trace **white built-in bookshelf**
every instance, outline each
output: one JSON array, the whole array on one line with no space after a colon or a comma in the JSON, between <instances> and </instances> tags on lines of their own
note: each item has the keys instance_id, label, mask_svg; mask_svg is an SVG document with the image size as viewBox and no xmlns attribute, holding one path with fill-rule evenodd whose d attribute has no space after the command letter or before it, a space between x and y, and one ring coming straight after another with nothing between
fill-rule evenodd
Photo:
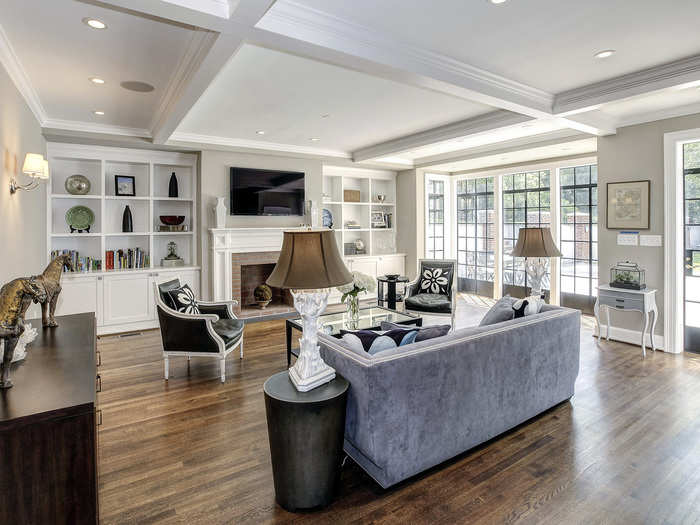
<instances>
[{"instance_id":1,"label":"white built-in bookshelf","mask_svg":"<svg viewBox=\"0 0 700 525\"><path fill-rule=\"evenodd\" d=\"M320 208L327 208L333 215L333 228L336 232L338 244L345 253L345 244L354 242L358 238L364 240L368 256L396 254L396 174L391 171L329 166L323 166L323 196ZM390 216L391 222L390 227L377 228L373 227L372 218L374 212ZM349 202L344 198L345 190L355 190L360 192L359 202ZM360 228L347 228L348 221L354 221ZM383 195L386 199L380 203L378 195Z\"/></svg>"},{"instance_id":2,"label":"white built-in bookshelf","mask_svg":"<svg viewBox=\"0 0 700 525\"><path fill-rule=\"evenodd\" d=\"M150 264L147 268L161 268L161 261L168 253L168 242L175 241L178 254L184 261L186 268L197 265L196 250L196 180L197 159L195 154L56 143L48 143L47 148L51 176L47 193L47 263L53 250L76 250L82 255L102 260L102 273L126 272L131 270L105 270L105 251L138 248L150 255ZM71 233L65 217L67 211L75 205L82 205L91 209L96 217L89 233ZM65 180L73 174L82 174L90 180L91 187L88 195L71 195L65 188ZM184 215L188 232L159 232L161 215ZM115 175L134 176L135 196L116 196ZM122 232L122 218L126 204L130 208L133 219L133 232ZM172 173L176 174L179 192L177 198L168 197L169 181Z\"/></svg>"}]
</instances>

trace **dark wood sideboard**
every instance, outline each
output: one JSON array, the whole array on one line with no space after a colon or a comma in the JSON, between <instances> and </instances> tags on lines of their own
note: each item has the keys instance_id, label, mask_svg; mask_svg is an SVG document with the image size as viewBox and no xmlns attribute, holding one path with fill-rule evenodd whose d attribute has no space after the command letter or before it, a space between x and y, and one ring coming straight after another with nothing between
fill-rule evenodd
<instances>
[{"instance_id":1,"label":"dark wood sideboard","mask_svg":"<svg viewBox=\"0 0 700 525\"><path fill-rule=\"evenodd\" d=\"M13 365L12 376L14 387L0 391L0 524L94 524L98 522L97 463L97 425L100 418L96 412L96 393L101 387L97 373L98 357L96 353L96 325L94 313L58 317L59 328L39 329L39 337L29 345L26 359ZM31 320L32 327L41 327L41 320Z\"/></svg>"}]
</instances>

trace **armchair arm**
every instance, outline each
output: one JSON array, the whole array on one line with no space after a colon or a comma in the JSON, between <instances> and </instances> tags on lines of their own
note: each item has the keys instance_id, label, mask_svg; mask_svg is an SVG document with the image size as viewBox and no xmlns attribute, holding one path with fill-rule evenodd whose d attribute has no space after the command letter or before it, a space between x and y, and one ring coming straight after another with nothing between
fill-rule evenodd
<instances>
[{"instance_id":1,"label":"armchair arm","mask_svg":"<svg viewBox=\"0 0 700 525\"><path fill-rule=\"evenodd\" d=\"M410 281L410 282L406 284L405 290L406 292L406 298L410 297L417 294L419 291L419 284L421 278L419 274L418 276L414 281Z\"/></svg>"},{"instance_id":2,"label":"armchair arm","mask_svg":"<svg viewBox=\"0 0 700 525\"><path fill-rule=\"evenodd\" d=\"M216 302L206 301L197 301L197 304L201 312L207 314L215 314L224 319L235 319L237 318L233 312L233 306L237 305L239 301L234 300L230 301L220 301Z\"/></svg>"}]
</instances>

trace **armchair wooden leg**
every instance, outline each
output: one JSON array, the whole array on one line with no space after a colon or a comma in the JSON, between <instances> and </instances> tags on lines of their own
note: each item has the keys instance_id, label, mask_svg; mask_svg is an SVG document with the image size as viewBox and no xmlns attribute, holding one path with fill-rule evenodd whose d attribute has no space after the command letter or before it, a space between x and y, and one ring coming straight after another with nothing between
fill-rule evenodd
<instances>
[{"instance_id":1,"label":"armchair wooden leg","mask_svg":"<svg viewBox=\"0 0 700 525\"><path fill-rule=\"evenodd\" d=\"M169 358L166 354L164 357L164 376L165 380L168 380L169 378Z\"/></svg>"},{"instance_id":2,"label":"armchair wooden leg","mask_svg":"<svg viewBox=\"0 0 700 525\"><path fill-rule=\"evenodd\" d=\"M225 357L221 357L223 358L220 358L220 364L221 378L221 382L224 383L225 381L225 369L226 365L225 361Z\"/></svg>"},{"instance_id":3,"label":"armchair wooden leg","mask_svg":"<svg viewBox=\"0 0 700 525\"><path fill-rule=\"evenodd\" d=\"M241 337L240 346L240 359L243 359L243 336Z\"/></svg>"}]
</instances>

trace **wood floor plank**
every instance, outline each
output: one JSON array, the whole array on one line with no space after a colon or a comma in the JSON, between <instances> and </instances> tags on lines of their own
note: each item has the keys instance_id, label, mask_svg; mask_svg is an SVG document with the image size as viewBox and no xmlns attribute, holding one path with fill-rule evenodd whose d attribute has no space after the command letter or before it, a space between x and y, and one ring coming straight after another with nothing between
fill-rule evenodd
<instances>
[{"instance_id":1,"label":"wood floor plank","mask_svg":"<svg viewBox=\"0 0 700 525\"><path fill-rule=\"evenodd\" d=\"M639 346L594 340L590 318L582 323L580 372L574 398L511 431L391 489L383 490L351 460L343 468L339 495L331 506L314 512L290 514L275 504L262 387L266 377L286 368L284 320L246 324L244 360L232 354L227 360L227 382L218 381L218 361L211 359L172 359L170 381L164 381L159 332L147 331L131 337L100 337L102 392L98 398L104 421L99 432L101 522L107 524L330 523L335 525L349 523L700 523L700 357L652 353L642 360ZM489 301L464 297L471 306L489 305Z\"/></svg>"}]
</instances>

